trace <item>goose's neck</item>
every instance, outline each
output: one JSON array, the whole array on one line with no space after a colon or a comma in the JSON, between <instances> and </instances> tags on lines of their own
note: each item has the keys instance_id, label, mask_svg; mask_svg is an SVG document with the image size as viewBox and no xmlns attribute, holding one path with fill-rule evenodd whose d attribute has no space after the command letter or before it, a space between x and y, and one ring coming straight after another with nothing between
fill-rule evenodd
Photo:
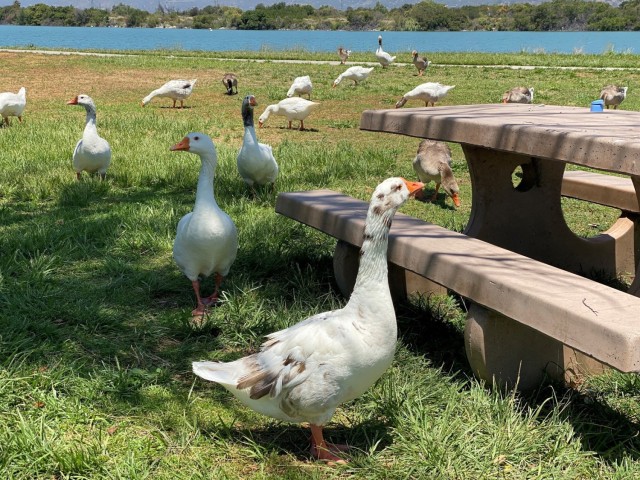
<instances>
[{"instance_id":1,"label":"goose's neck","mask_svg":"<svg viewBox=\"0 0 640 480\"><path fill-rule=\"evenodd\" d=\"M86 111L86 115L85 132L97 132L97 120L96 109L89 105L85 106Z\"/></svg>"},{"instance_id":2,"label":"goose's neck","mask_svg":"<svg viewBox=\"0 0 640 480\"><path fill-rule=\"evenodd\" d=\"M367 297L376 296L386 296L390 297L388 279L388 268L387 259L388 237L390 227L395 210L391 209L380 214L375 212L375 208L369 208L365 224L364 239L360 252L360 262L356 282L349 303L354 302L362 303Z\"/></svg>"},{"instance_id":3,"label":"goose's neck","mask_svg":"<svg viewBox=\"0 0 640 480\"><path fill-rule=\"evenodd\" d=\"M213 183L216 165L216 159L214 155L209 153L200 155L202 163L199 175L196 192L195 209L199 207L217 207L217 204L215 200Z\"/></svg>"},{"instance_id":4,"label":"goose's neck","mask_svg":"<svg viewBox=\"0 0 640 480\"><path fill-rule=\"evenodd\" d=\"M242 110L243 121L245 129L244 130L244 143L253 143L257 144L257 138L254 126L254 120L253 109L248 106Z\"/></svg>"}]
</instances>

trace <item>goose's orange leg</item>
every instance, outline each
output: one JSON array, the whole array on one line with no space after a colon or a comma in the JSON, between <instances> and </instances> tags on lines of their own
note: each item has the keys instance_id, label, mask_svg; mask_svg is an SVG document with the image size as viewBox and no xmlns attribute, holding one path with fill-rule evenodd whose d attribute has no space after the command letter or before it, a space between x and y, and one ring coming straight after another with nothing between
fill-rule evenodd
<instances>
[{"instance_id":1,"label":"goose's orange leg","mask_svg":"<svg viewBox=\"0 0 640 480\"><path fill-rule=\"evenodd\" d=\"M223 279L223 276L217 273L215 275L215 285L214 292L209 296L203 299L202 302L205 306L214 305L218 302L219 289Z\"/></svg>"},{"instance_id":2,"label":"goose's orange leg","mask_svg":"<svg viewBox=\"0 0 640 480\"><path fill-rule=\"evenodd\" d=\"M349 449L348 445L338 445L329 443L324 440L321 426L310 424L312 437L311 438L311 455L316 459L328 462L333 462L343 464L347 461L336 455Z\"/></svg>"}]
</instances>

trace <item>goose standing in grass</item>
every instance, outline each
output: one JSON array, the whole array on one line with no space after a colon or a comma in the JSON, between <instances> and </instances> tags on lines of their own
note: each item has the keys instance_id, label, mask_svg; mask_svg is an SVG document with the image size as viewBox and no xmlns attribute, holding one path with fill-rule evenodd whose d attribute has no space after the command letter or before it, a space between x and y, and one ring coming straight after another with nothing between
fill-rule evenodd
<instances>
[{"instance_id":1,"label":"goose standing in grass","mask_svg":"<svg viewBox=\"0 0 640 480\"><path fill-rule=\"evenodd\" d=\"M177 107L175 102L180 101L180 108L184 108L183 101L190 96L197 79L191 80L173 80L169 81L159 88L153 91L142 100L142 105L143 107L149 103L154 98L170 98L173 102L173 108Z\"/></svg>"},{"instance_id":2,"label":"goose standing in grass","mask_svg":"<svg viewBox=\"0 0 640 480\"><path fill-rule=\"evenodd\" d=\"M278 104L274 104L267 106L265 110L258 119L259 127L262 127L271 114L287 117L288 123L288 128L292 129L292 121L296 120L300 121L300 125L299 130L304 130L304 121L312 112L316 108L321 104L298 97L291 97L280 101Z\"/></svg>"},{"instance_id":3,"label":"goose standing in grass","mask_svg":"<svg viewBox=\"0 0 640 480\"><path fill-rule=\"evenodd\" d=\"M385 68L396 60L396 56L392 56L388 53L383 50L382 43L382 37L380 34L378 37L378 43L379 45L376 51L376 58L383 68Z\"/></svg>"},{"instance_id":4,"label":"goose standing in grass","mask_svg":"<svg viewBox=\"0 0 640 480\"><path fill-rule=\"evenodd\" d=\"M198 180L194 210L182 217L178 223L176 236L173 247L173 257L180 270L191 281L198 305L192 312L192 316L203 316L208 305L215 305L218 300L219 289L223 279L228 273L236 257L238 246L237 230L233 221L217 204L214 194L214 177L217 164L217 155L214 143L208 135L201 133L190 133L169 149L173 151L185 151L197 154L201 160L201 167ZM200 278L205 278L215 273L215 286L212 295L202 298L200 294Z\"/></svg>"},{"instance_id":5,"label":"goose standing in grass","mask_svg":"<svg viewBox=\"0 0 640 480\"><path fill-rule=\"evenodd\" d=\"M244 137L242 145L237 157L237 164L238 170L245 183L253 189L254 184L262 185L274 183L279 171L278 166L273 154L271 146L258 142L254 126L254 107L258 105L253 95L248 95L243 100L241 111L244 125Z\"/></svg>"},{"instance_id":6,"label":"goose standing in grass","mask_svg":"<svg viewBox=\"0 0 640 480\"><path fill-rule=\"evenodd\" d=\"M85 94L81 94L66 102L70 105L80 105L84 107L86 111L86 123L82 138L77 143L73 153L72 162L77 179L80 180L82 172L86 171L91 174L97 172L104 181L107 170L111 161L111 148L108 142L104 138L100 137L97 131L97 121L96 106L92 98Z\"/></svg>"},{"instance_id":7,"label":"goose standing in grass","mask_svg":"<svg viewBox=\"0 0 640 480\"><path fill-rule=\"evenodd\" d=\"M193 373L207 380L219 383L246 405L259 413L287 422L309 422L311 429L311 455L320 460L345 462L337 455L347 447L327 443L323 436L323 426L329 421L338 406L363 394L391 365L396 347L397 330L396 317L389 289L387 259L388 234L395 211L424 185L417 182L409 182L401 178L391 178L382 182L373 192L365 223L363 244L360 253L360 262L355 286L348 303L344 308L315 315L288 328L268 335L259 352L229 363L202 361L193 363Z\"/></svg>"},{"instance_id":8,"label":"goose standing in grass","mask_svg":"<svg viewBox=\"0 0 640 480\"><path fill-rule=\"evenodd\" d=\"M530 104L533 102L534 94L534 87L515 87L503 93L502 99L502 103L513 103Z\"/></svg>"},{"instance_id":9,"label":"goose standing in grass","mask_svg":"<svg viewBox=\"0 0 640 480\"><path fill-rule=\"evenodd\" d=\"M432 63L425 58L419 55L417 51L413 49L412 54L412 62L418 71L418 76L422 76L424 72L428 67Z\"/></svg>"},{"instance_id":10,"label":"goose standing in grass","mask_svg":"<svg viewBox=\"0 0 640 480\"><path fill-rule=\"evenodd\" d=\"M0 93L0 115L2 116L4 124L8 126L10 125L9 117L14 116L18 118L19 122L22 122L22 115L26 105L26 91L25 87L21 87L17 94L10 92L6 92Z\"/></svg>"},{"instance_id":11,"label":"goose standing in grass","mask_svg":"<svg viewBox=\"0 0 640 480\"><path fill-rule=\"evenodd\" d=\"M456 86L448 86L433 82L428 82L417 86L412 90L408 92L396 103L395 108L400 108L405 105L408 100L421 100L425 102L425 107L429 106L430 102L432 106L446 96L449 91Z\"/></svg>"},{"instance_id":12,"label":"goose standing in grass","mask_svg":"<svg viewBox=\"0 0 640 480\"><path fill-rule=\"evenodd\" d=\"M436 184L435 191L431 198L432 203L436 200L439 189L441 185L447 194L452 198L453 202L456 207L460 207L459 188L451 169L451 151L448 145L442 142L425 139L420 142L416 157L413 161L413 167L420 181L427 184L433 180ZM416 198L423 198L423 191L416 192Z\"/></svg>"},{"instance_id":13,"label":"goose standing in grass","mask_svg":"<svg viewBox=\"0 0 640 480\"><path fill-rule=\"evenodd\" d=\"M345 64L349 57L351 53L351 50L346 49L341 46L339 46L337 50L339 58L341 59L340 64Z\"/></svg>"},{"instance_id":14,"label":"goose standing in grass","mask_svg":"<svg viewBox=\"0 0 640 480\"><path fill-rule=\"evenodd\" d=\"M368 68L360 66L352 66L339 75L334 81L332 85L334 89L343 79L352 80L356 86L360 81L367 79L370 74L374 69L374 67L370 67Z\"/></svg>"},{"instance_id":15,"label":"goose standing in grass","mask_svg":"<svg viewBox=\"0 0 640 480\"><path fill-rule=\"evenodd\" d=\"M619 87L615 85L607 85L601 90L600 97L603 100L607 110L611 104L615 110L626 97L628 87Z\"/></svg>"},{"instance_id":16,"label":"goose standing in grass","mask_svg":"<svg viewBox=\"0 0 640 480\"><path fill-rule=\"evenodd\" d=\"M308 95L308 98L310 101L312 89L312 84L310 76L302 76L294 79L294 80L286 95L289 98L295 95L301 96L304 94Z\"/></svg>"},{"instance_id":17,"label":"goose standing in grass","mask_svg":"<svg viewBox=\"0 0 640 480\"><path fill-rule=\"evenodd\" d=\"M228 95L238 94L237 85L238 81L236 75L232 73L225 73L222 78L222 82L226 89ZM235 93L233 90L235 86Z\"/></svg>"}]
</instances>

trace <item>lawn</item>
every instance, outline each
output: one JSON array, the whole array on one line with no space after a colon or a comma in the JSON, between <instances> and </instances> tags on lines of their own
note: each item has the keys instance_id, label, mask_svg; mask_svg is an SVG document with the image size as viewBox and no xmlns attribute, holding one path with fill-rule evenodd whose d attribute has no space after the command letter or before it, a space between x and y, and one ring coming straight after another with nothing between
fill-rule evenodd
<instances>
[{"instance_id":1,"label":"lawn","mask_svg":"<svg viewBox=\"0 0 640 480\"><path fill-rule=\"evenodd\" d=\"M440 54L422 79L412 65L376 68L368 80L355 87L345 81L333 90L330 84L345 67L337 65L242 61L202 52L166 52L110 57L0 52L0 92L28 88L24 122L0 129L0 478L15 479L280 479L335 478L398 479L545 479L640 478L640 379L636 375L613 373L592 379L572 390L550 384L528 393L494 392L474 379L465 358L462 337L466 306L458 296L414 298L397 309L400 336L394 365L364 396L340 408L325 431L329 440L352 445L348 466L330 467L309 460L307 427L274 422L244 407L222 388L193 377L192 360L232 360L257 350L264 335L345 303L332 278L332 238L274 214L276 192L328 188L367 200L380 180L394 175L415 178L411 165L419 141L412 138L359 131L360 113L366 109L392 108L401 95L425 80L457 85L440 104L498 103L502 92L515 85L535 86L536 103L587 106L609 82L630 86L622 109L640 110L640 64L637 56L608 54L597 56ZM202 326L192 326L190 313L196 304L191 286L172 261L171 252L177 221L193 207L199 164L197 156L168 150L191 130L208 133L216 143L219 161L214 185L218 203L237 223L240 245L238 257L223 284L222 301ZM322 105L305 121L306 131L288 130L284 118L272 116L258 133L259 140L272 146L281 171L274 191L260 188L255 196L241 181L234 161L244 136L240 108L243 96L250 93L257 97L256 114L284 97L294 76L310 75L314 84L312 99ZM86 176L77 183L70 158L84 127L85 110L65 103L80 92L90 95L97 104L98 130L111 144L114 157L105 182ZM463 205L456 210L442 193L435 203L408 202L401 211L462 232L470 215L471 189L467 167L459 145L451 145ZM609 228L619 211L568 199L562 204L569 227L580 235L593 235ZM199 79L184 109L172 109L170 100L156 99L142 109L140 100L168 79ZM240 95L228 97L220 79L228 70L238 74ZM481 66L497 64L587 67L575 70L552 68L521 70ZM287 52L286 59L325 59L307 52ZM610 65L632 69L603 71ZM362 53L356 60L374 61Z\"/></svg>"}]
</instances>

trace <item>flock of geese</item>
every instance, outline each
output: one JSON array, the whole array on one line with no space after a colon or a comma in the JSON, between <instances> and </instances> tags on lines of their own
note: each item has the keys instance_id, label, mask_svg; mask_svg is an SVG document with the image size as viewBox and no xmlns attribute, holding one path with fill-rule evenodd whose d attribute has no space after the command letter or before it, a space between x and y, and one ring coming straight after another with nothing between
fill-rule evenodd
<instances>
[{"instance_id":1,"label":"flock of geese","mask_svg":"<svg viewBox=\"0 0 640 480\"><path fill-rule=\"evenodd\" d=\"M436 186L433 201L441 185L456 207L460 205L459 189L451 170L451 151L446 143L422 140L412 165L421 182L413 182L397 177L387 179L378 185L372 195L366 218L359 268L353 293L344 308L315 315L288 328L268 335L259 352L232 362L194 362L192 366L195 374L207 380L219 383L243 403L258 412L283 421L311 424L311 456L324 461L344 464L343 453L347 446L327 443L323 436L323 427L330 419L339 405L364 393L390 366L394 355L397 333L396 319L387 278L387 255L388 235L392 219L398 208L412 196L422 196L424 184L434 180ZM193 210L179 219L172 255L180 270L191 282L196 298L194 316L202 318L209 307L217 303L221 282L230 270L238 252L238 235L234 221L217 205L213 187L217 158L216 147L208 135L194 131L169 149L198 154L201 164ZM237 169L244 182L252 189L257 185L273 185L280 171L271 147L258 141L254 121L255 96L248 95L243 98L241 112L244 128L243 142L237 156ZM95 102L88 95L78 95L66 103L81 106L86 110L85 129L74 150L72 165L79 180L83 171L98 174L104 179L111 160L111 149L108 142L97 134ZM311 101L312 84L309 76L295 78L284 100L267 107L257 121L261 127L271 114L286 116L290 129L292 121L299 121L302 130L304 120L319 104ZM182 107L197 82L193 80L171 80L148 95L142 101L143 107L155 98L168 98ZM430 82L417 87L403 96L395 106L400 109L408 100L418 99L434 106L453 87ZM22 87L17 94L8 92L0 94L0 113L8 126L10 115L21 120L26 103L26 91ZM627 88L609 85L602 90L601 97L606 105L616 108L626 97ZM332 82L334 88L345 78L357 84L367 78L373 69L353 65ZM533 101L534 88L517 87L504 93L502 102L529 103ZM238 79L233 73L226 73L221 80L229 96L237 93ZM382 50L382 39L379 35L376 57L384 69L396 60ZM200 278L215 277L214 291L208 296L201 295ZM420 77L431 63L413 51L413 61ZM341 47L337 50L343 64L351 52Z\"/></svg>"}]
</instances>

